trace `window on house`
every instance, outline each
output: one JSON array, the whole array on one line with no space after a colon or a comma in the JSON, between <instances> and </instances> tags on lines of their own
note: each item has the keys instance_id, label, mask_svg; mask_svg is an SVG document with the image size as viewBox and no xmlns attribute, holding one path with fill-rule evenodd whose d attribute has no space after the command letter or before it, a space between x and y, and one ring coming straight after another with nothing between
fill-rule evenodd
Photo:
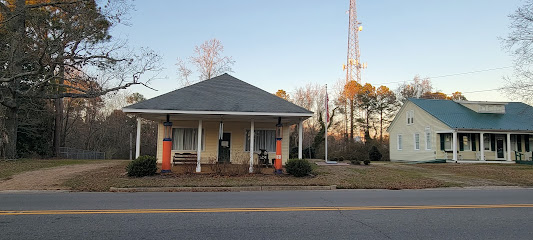
<instances>
[{"instance_id":1,"label":"window on house","mask_svg":"<svg viewBox=\"0 0 533 240\"><path fill-rule=\"evenodd\" d=\"M172 150L195 151L197 150L198 140L198 128L172 128ZM205 142L205 132L202 128L202 151L204 150Z\"/></svg>"},{"instance_id":2,"label":"window on house","mask_svg":"<svg viewBox=\"0 0 533 240\"><path fill-rule=\"evenodd\" d=\"M463 147L462 151L470 151L471 149L471 143L470 134L464 134L466 135L462 135L461 139L459 140L462 141L462 145Z\"/></svg>"},{"instance_id":3,"label":"window on house","mask_svg":"<svg viewBox=\"0 0 533 240\"><path fill-rule=\"evenodd\" d=\"M526 147L525 151L527 152L531 152L531 148L533 145L533 137L530 135L525 135L525 142L526 144L525 149Z\"/></svg>"},{"instance_id":4,"label":"window on house","mask_svg":"<svg viewBox=\"0 0 533 240\"><path fill-rule=\"evenodd\" d=\"M533 144L533 137L529 135L524 135L525 151L527 152L531 152L531 147Z\"/></svg>"},{"instance_id":5,"label":"window on house","mask_svg":"<svg viewBox=\"0 0 533 240\"><path fill-rule=\"evenodd\" d=\"M441 150L446 151L451 151L452 149L452 134L450 133L442 133L440 134L441 146Z\"/></svg>"},{"instance_id":6,"label":"window on house","mask_svg":"<svg viewBox=\"0 0 533 240\"><path fill-rule=\"evenodd\" d=\"M484 144L484 150L488 150L486 151L490 150L490 135L488 134L484 134L483 138Z\"/></svg>"},{"instance_id":7,"label":"window on house","mask_svg":"<svg viewBox=\"0 0 533 240\"><path fill-rule=\"evenodd\" d=\"M517 143L516 141L517 145L517 150L518 152L522 152L522 135L517 135Z\"/></svg>"},{"instance_id":8,"label":"window on house","mask_svg":"<svg viewBox=\"0 0 533 240\"><path fill-rule=\"evenodd\" d=\"M517 149L516 139L516 135L512 135L510 136L511 142L511 150L516 151Z\"/></svg>"},{"instance_id":9,"label":"window on house","mask_svg":"<svg viewBox=\"0 0 533 240\"><path fill-rule=\"evenodd\" d=\"M269 152L275 152L276 150L276 142L275 138L276 134L275 130L254 130L254 152L261 151L258 149L265 149ZM245 151L250 151L250 130L246 130L245 149Z\"/></svg>"},{"instance_id":10,"label":"window on house","mask_svg":"<svg viewBox=\"0 0 533 240\"><path fill-rule=\"evenodd\" d=\"M431 150L431 134L429 126L428 128L427 126L425 130L426 142L426 150Z\"/></svg>"},{"instance_id":11,"label":"window on house","mask_svg":"<svg viewBox=\"0 0 533 240\"><path fill-rule=\"evenodd\" d=\"M407 111L406 116L407 114L407 125L410 125L414 123L414 110L409 110L411 111Z\"/></svg>"},{"instance_id":12,"label":"window on house","mask_svg":"<svg viewBox=\"0 0 533 240\"><path fill-rule=\"evenodd\" d=\"M416 150L420 150L420 135L417 133L415 133L414 136L414 149Z\"/></svg>"},{"instance_id":13,"label":"window on house","mask_svg":"<svg viewBox=\"0 0 533 240\"><path fill-rule=\"evenodd\" d=\"M397 148L398 150L402 150L402 135L397 135Z\"/></svg>"}]
</instances>

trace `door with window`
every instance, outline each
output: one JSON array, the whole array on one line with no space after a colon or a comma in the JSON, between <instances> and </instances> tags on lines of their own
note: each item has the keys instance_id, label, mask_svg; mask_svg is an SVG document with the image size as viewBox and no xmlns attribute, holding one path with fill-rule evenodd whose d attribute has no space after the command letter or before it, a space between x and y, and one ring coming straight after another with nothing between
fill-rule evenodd
<instances>
[{"instance_id":1,"label":"door with window","mask_svg":"<svg viewBox=\"0 0 533 240\"><path fill-rule=\"evenodd\" d=\"M496 159L500 160L504 160L505 158L505 149L504 138L502 137L497 137L496 140Z\"/></svg>"},{"instance_id":2,"label":"door with window","mask_svg":"<svg viewBox=\"0 0 533 240\"><path fill-rule=\"evenodd\" d=\"M230 158L231 138L231 133L223 133L223 137L219 141L218 161L220 162L224 162L228 163L230 162Z\"/></svg>"}]
</instances>

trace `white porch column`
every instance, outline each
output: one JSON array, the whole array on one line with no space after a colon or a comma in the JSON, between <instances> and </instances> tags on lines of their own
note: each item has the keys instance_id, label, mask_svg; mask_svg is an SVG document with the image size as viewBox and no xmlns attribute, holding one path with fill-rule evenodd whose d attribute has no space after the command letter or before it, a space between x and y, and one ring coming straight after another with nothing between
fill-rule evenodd
<instances>
[{"instance_id":1,"label":"white porch column","mask_svg":"<svg viewBox=\"0 0 533 240\"><path fill-rule=\"evenodd\" d=\"M140 146L141 130L141 119L139 118L137 118L137 127L136 144L136 153L135 158L137 159L140 155Z\"/></svg>"},{"instance_id":2,"label":"white porch column","mask_svg":"<svg viewBox=\"0 0 533 240\"><path fill-rule=\"evenodd\" d=\"M482 131L480 134L480 140L479 138L480 146L480 161L485 161L484 148L484 134Z\"/></svg>"},{"instance_id":3,"label":"white porch column","mask_svg":"<svg viewBox=\"0 0 533 240\"><path fill-rule=\"evenodd\" d=\"M300 121L298 125L298 157L299 159L303 159L302 149L303 141L303 120L300 119Z\"/></svg>"},{"instance_id":4,"label":"white porch column","mask_svg":"<svg viewBox=\"0 0 533 240\"><path fill-rule=\"evenodd\" d=\"M253 173L254 151L254 147L255 129L254 130L255 124L253 118L251 121L250 132L250 160L249 173Z\"/></svg>"},{"instance_id":5,"label":"white porch column","mask_svg":"<svg viewBox=\"0 0 533 240\"><path fill-rule=\"evenodd\" d=\"M506 161L512 161L511 156L511 140L510 135L512 134L508 133L507 134L507 157Z\"/></svg>"},{"instance_id":6,"label":"white porch column","mask_svg":"<svg viewBox=\"0 0 533 240\"><path fill-rule=\"evenodd\" d=\"M201 172L201 160L202 142L202 120L199 120L198 123L198 128L197 153L197 161L196 172Z\"/></svg>"},{"instance_id":7,"label":"white porch column","mask_svg":"<svg viewBox=\"0 0 533 240\"><path fill-rule=\"evenodd\" d=\"M457 131L453 131L452 136L452 143L453 159L451 160L456 161L457 161L457 142L458 144L457 137Z\"/></svg>"}]
</instances>

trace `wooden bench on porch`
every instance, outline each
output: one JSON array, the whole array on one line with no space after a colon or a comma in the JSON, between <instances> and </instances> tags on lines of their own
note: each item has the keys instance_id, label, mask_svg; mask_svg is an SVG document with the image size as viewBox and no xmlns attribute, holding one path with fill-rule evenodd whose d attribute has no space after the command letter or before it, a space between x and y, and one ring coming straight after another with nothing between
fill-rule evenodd
<instances>
[{"instance_id":1,"label":"wooden bench on porch","mask_svg":"<svg viewBox=\"0 0 533 240\"><path fill-rule=\"evenodd\" d=\"M178 164L196 164L197 162L197 154L195 153L175 153L172 161L173 165Z\"/></svg>"}]
</instances>

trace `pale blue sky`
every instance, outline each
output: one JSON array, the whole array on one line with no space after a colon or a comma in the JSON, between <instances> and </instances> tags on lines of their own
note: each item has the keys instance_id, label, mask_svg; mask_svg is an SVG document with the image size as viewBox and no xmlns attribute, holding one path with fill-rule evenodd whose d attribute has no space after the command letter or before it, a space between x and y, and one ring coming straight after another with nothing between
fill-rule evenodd
<instances>
[{"instance_id":1,"label":"pale blue sky","mask_svg":"<svg viewBox=\"0 0 533 240\"><path fill-rule=\"evenodd\" d=\"M215 1L158 1L136 0L129 27L119 26L112 31L115 37L129 40L129 45L150 47L162 56L164 70L159 74L162 78L150 82L157 92L138 86L131 89L150 98L179 88L176 64L177 57L185 58L192 55L194 46L213 38L219 39L225 47L225 55L232 56L235 61L232 75L251 84L273 93L278 89L284 89L290 93L298 86L313 83L333 85L340 79L346 78L341 66L346 60L347 48L348 0L240 1L235 0ZM363 71L363 81L378 86L384 84L394 90L399 84L390 82L409 81L417 74L430 77L512 66L512 59L501 47L500 37L506 37L510 21L508 17L524 1L516 0L451 0L441 1L419 0L359 0L357 4L359 22L363 23L363 30L359 36L362 62L368 62L368 68ZM464 92L469 100L497 101L510 100L497 91L477 93L468 93L473 91L498 88L503 85L503 76L511 76L512 68L431 79L435 88L448 94L457 91Z\"/></svg>"}]
</instances>

